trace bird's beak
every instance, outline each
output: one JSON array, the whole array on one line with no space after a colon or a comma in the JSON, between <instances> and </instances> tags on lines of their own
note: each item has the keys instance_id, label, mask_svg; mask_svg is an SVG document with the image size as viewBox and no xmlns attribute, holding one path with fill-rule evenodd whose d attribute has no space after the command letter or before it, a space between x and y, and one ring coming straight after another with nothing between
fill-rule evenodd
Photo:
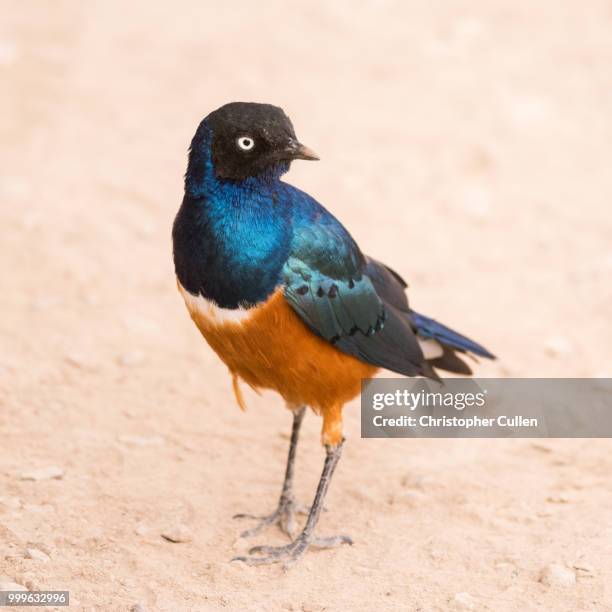
<instances>
[{"instance_id":1,"label":"bird's beak","mask_svg":"<svg viewBox=\"0 0 612 612\"><path fill-rule=\"evenodd\" d=\"M287 145L284 150L284 152L288 157L290 159L315 160L320 160L319 156L311 149L295 140L291 139Z\"/></svg>"}]
</instances>

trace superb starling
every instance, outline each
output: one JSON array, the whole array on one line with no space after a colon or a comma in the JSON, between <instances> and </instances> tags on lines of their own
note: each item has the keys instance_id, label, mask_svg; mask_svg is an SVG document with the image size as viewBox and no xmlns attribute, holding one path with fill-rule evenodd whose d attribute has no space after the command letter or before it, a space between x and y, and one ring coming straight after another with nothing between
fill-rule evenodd
<instances>
[{"instance_id":1,"label":"superb starling","mask_svg":"<svg viewBox=\"0 0 612 612\"><path fill-rule=\"evenodd\" d=\"M291 537L294 533L296 505L292 490L293 469L299 432L306 405L323 418L322 439L326 454L322 475L303 531L285 547L258 546L239 559L251 565L296 561L310 546L329 547L353 543L347 535L321 538L313 535L330 481L342 452L342 412L344 404L359 395L362 379L372 378L380 367L408 376L438 377L434 368L462 374L472 373L462 357L467 353L493 358L485 348L410 308L405 293L406 283L393 269L364 254L344 226L311 196L280 180L295 159L318 160L317 154L297 140L293 125L281 108L257 103L229 103L208 115L200 124L190 145L184 198L173 225L173 251L178 287L192 318L206 340L229 369L237 402L244 408L239 379L256 389L273 389L281 395L294 417L284 482L277 509L265 518L242 514L236 517L259 519L255 527L241 534L245 537L255 535L268 525L277 524Z\"/></svg>"}]
</instances>

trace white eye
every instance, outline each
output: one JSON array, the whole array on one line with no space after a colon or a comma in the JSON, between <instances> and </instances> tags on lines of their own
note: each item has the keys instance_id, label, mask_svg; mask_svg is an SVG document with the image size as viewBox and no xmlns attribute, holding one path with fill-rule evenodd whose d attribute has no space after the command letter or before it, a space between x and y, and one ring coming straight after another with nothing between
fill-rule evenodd
<instances>
[{"instance_id":1,"label":"white eye","mask_svg":"<svg viewBox=\"0 0 612 612\"><path fill-rule=\"evenodd\" d=\"M244 136L237 138L237 144L240 149L244 151L249 151L253 149L255 145L254 139L248 136Z\"/></svg>"}]
</instances>

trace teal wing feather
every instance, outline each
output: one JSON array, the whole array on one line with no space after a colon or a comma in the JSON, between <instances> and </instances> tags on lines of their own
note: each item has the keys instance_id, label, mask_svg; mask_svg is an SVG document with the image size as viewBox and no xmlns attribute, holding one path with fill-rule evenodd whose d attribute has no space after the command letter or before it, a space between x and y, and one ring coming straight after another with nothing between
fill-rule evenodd
<instances>
[{"instance_id":1,"label":"teal wing feather","mask_svg":"<svg viewBox=\"0 0 612 612\"><path fill-rule=\"evenodd\" d=\"M336 222L311 225L296 230L290 255L283 269L284 293L288 302L310 329L342 351L369 363L407 375L433 374L425 361L409 319L405 314L399 292L403 295L403 289L390 270L363 255L346 230Z\"/></svg>"}]
</instances>

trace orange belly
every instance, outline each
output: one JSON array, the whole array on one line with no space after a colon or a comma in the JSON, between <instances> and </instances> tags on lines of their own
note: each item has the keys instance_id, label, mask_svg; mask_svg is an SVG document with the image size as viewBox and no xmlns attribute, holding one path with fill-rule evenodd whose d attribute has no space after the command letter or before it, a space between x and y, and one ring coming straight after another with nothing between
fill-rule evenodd
<instances>
[{"instance_id":1,"label":"orange belly","mask_svg":"<svg viewBox=\"0 0 612 612\"><path fill-rule=\"evenodd\" d=\"M212 306L202 308L198 298L189 295L179 284L192 318L206 340L228 367L234 377L239 377L255 389L272 389L278 392L291 407L307 405L322 415L324 420L322 437L324 444L337 445L342 439L342 406L358 395L361 389L361 379L373 377L378 369L342 352L310 331L286 301L281 290L277 290L266 302L247 311L240 320L228 320L216 316Z\"/></svg>"}]
</instances>

